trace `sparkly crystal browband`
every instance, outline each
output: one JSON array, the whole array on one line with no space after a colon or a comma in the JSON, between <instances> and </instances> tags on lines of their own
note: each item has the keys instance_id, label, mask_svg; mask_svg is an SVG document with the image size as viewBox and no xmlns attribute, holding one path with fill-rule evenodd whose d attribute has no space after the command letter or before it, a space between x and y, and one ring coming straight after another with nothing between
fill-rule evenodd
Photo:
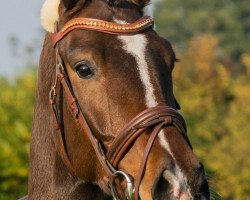
<instances>
[{"instance_id":1,"label":"sparkly crystal browband","mask_svg":"<svg viewBox=\"0 0 250 200\"><path fill-rule=\"evenodd\" d=\"M153 26L154 22L150 17L142 17L142 18L133 23L129 24L122 24L104 21L102 20L87 18L76 18L71 20L64 25L60 31L56 33L53 41L53 45L55 45L70 32L76 29L94 30L96 31L103 32L111 34L129 34L139 32Z\"/></svg>"}]
</instances>

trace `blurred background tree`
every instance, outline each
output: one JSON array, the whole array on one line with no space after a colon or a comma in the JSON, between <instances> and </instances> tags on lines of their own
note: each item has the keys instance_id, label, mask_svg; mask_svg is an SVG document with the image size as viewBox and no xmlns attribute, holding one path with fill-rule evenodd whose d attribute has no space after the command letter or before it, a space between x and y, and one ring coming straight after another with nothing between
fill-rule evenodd
<instances>
[{"instance_id":1,"label":"blurred background tree","mask_svg":"<svg viewBox=\"0 0 250 200\"><path fill-rule=\"evenodd\" d=\"M34 100L37 75L37 66L34 61L34 54L38 51L37 44L32 39L29 44L22 45L19 38L15 35L11 35L8 39L10 52L13 58L20 61L20 57L24 57L25 66L21 67L20 66L14 67L13 65L12 74L10 77L0 76L0 155L0 160L5 162L0 162L0 200L6 200L17 199L21 197L25 194L27 194L28 175L29 163L29 144L31 131L34 106Z\"/></svg>"},{"instance_id":2,"label":"blurred background tree","mask_svg":"<svg viewBox=\"0 0 250 200\"><path fill-rule=\"evenodd\" d=\"M250 199L250 142L250 123L248 123L250 116L250 7L249 0L191 0L187 1L175 0L160 1L156 8L156 23L158 33L172 43L178 57L182 60L177 63L174 72L174 81L175 93L182 106L182 111L187 121L189 136L194 147L195 152L205 164L213 191L212 195L215 199L219 198L227 200L242 200ZM0 162L0 200L6 200L15 199L27 193L28 158L29 140L31 128L36 79L36 69L32 67L17 73L16 80L10 80L5 77L0 77L0 159L5 162ZM27 52L27 65L31 67L32 53ZM18 41L12 38L11 45L17 45ZM35 48L31 45L27 50L33 52Z\"/></svg>"},{"instance_id":3,"label":"blurred background tree","mask_svg":"<svg viewBox=\"0 0 250 200\"><path fill-rule=\"evenodd\" d=\"M5 200L16 199L27 192L28 163L29 147L29 141L32 122L34 99L34 95L36 79L36 70L32 69L27 69L27 71L21 75L17 77L15 81L10 81L3 77L0 78L0 117L0 167L0 200Z\"/></svg>"},{"instance_id":4,"label":"blurred background tree","mask_svg":"<svg viewBox=\"0 0 250 200\"><path fill-rule=\"evenodd\" d=\"M220 46L221 47L217 53L219 54L219 59L227 63L234 62L234 64L226 67L233 67L233 70L241 72L242 68L237 65L240 60L242 53L250 51L250 47L249 43L250 37L250 9L249 0L226 0L222 1L212 0L192 0L188 1L176 0L168 0L166 1L160 1L157 7L156 19L160 34L166 36L172 43L176 44L179 50L183 51L187 49L188 41L195 36L200 34L207 33L212 34L218 38Z\"/></svg>"},{"instance_id":5,"label":"blurred background tree","mask_svg":"<svg viewBox=\"0 0 250 200\"><path fill-rule=\"evenodd\" d=\"M210 184L213 188L221 197L221 199L234 200L250 199L250 160L248 155L250 155L250 126L248 122L250 115L249 105L250 101L250 6L249 0L242 0L238 1L234 0L219 1L213 0L192 0L188 1L174 0L169 0L165 1L160 1L156 9L156 23L158 32L173 44L180 62L176 64L174 75L175 93L181 104L183 113L186 118L189 129L189 136L197 154L205 163L210 179ZM212 196L219 197L217 194L212 192Z\"/></svg>"}]
</instances>

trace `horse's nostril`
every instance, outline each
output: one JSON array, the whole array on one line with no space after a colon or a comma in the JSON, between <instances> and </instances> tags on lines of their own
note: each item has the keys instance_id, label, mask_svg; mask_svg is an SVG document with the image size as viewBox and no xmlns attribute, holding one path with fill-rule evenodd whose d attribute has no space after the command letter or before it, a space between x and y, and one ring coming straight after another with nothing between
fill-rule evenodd
<instances>
[{"instance_id":1,"label":"horse's nostril","mask_svg":"<svg viewBox=\"0 0 250 200\"><path fill-rule=\"evenodd\" d=\"M165 179L163 175L162 175L157 182L154 187L153 194L153 199L156 200L171 199L170 197L169 199L171 192L171 186L170 182Z\"/></svg>"}]
</instances>

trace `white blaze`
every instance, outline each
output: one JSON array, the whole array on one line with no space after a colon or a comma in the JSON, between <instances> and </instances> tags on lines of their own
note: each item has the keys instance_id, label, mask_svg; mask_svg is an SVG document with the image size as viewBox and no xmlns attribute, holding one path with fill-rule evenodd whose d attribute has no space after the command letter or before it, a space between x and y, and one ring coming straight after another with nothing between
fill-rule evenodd
<instances>
[{"instance_id":1,"label":"white blaze","mask_svg":"<svg viewBox=\"0 0 250 200\"><path fill-rule=\"evenodd\" d=\"M139 72L140 78L143 84L145 92L145 103L148 108L152 107L157 106L157 103L156 98L154 94L154 89L150 78L149 67L146 60L146 49L148 42L146 36L142 34L136 34L138 35L118 36L118 38L123 44L123 49L128 53L132 55L135 59L137 64L137 68ZM163 130L159 132L159 138L160 144L172 157L174 160L174 157L166 137ZM177 179L175 183L177 189L182 187L185 186L185 180L184 175L178 165L177 164L176 173ZM119 23L121 21L115 20ZM173 173L172 176L174 176Z\"/></svg>"},{"instance_id":2,"label":"white blaze","mask_svg":"<svg viewBox=\"0 0 250 200\"><path fill-rule=\"evenodd\" d=\"M140 78L144 86L145 94L145 99L146 105L148 108L157 106L157 103L156 98L154 94L154 89L152 84L150 78L149 68L146 59L146 47L148 43L146 36L142 34L138 34L136 35L122 36L118 36L118 38L122 41L123 45L123 49L128 53L134 56L135 59L137 63L137 67L139 72ZM173 157L170 147L166 138L164 134L164 131L160 131L159 136L161 146L170 153L171 156Z\"/></svg>"},{"instance_id":3,"label":"white blaze","mask_svg":"<svg viewBox=\"0 0 250 200\"><path fill-rule=\"evenodd\" d=\"M146 106L149 107L153 107L157 105L156 100L154 94L154 89L150 80L148 65L147 65L145 53L147 44L147 39L144 35L140 34L136 34L138 35L122 36L118 36L118 38L122 41L123 45L123 49L125 49L127 53L132 54L135 59L137 63L137 66L141 80L144 86L145 92L145 98Z\"/></svg>"},{"instance_id":4,"label":"white blaze","mask_svg":"<svg viewBox=\"0 0 250 200\"><path fill-rule=\"evenodd\" d=\"M146 49L148 42L148 41L145 35L141 34L135 34L137 35L118 36L118 38L123 44L123 49L134 57L137 63L137 68L139 72L140 78L143 84L145 92L145 103L148 108L157 106L157 103L156 98L154 94L154 89L150 78L149 67L146 60ZM172 157L173 157L173 155L168 142L164 134L164 131L160 131L159 136L160 144L163 148L169 152ZM126 24L126 22L118 20L115 20L117 23Z\"/></svg>"},{"instance_id":5,"label":"white blaze","mask_svg":"<svg viewBox=\"0 0 250 200\"><path fill-rule=\"evenodd\" d=\"M145 101L147 108L157 106L157 103L156 98L154 94L154 89L152 84L150 78L149 68L146 59L146 47L148 43L146 36L142 34L138 34L136 35L122 36L118 36L118 38L122 41L123 45L123 49L134 57L137 63L137 67L139 72L140 78L144 86L145 94ZM164 130L159 133L160 143L163 148L165 148L172 156L172 153L164 134Z\"/></svg>"}]
</instances>

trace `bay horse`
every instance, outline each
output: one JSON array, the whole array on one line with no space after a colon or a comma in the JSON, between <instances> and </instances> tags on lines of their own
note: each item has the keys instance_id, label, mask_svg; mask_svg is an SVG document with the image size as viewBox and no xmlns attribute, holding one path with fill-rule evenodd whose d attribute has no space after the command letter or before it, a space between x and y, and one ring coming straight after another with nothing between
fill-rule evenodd
<instances>
[{"instance_id":1,"label":"bay horse","mask_svg":"<svg viewBox=\"0 0 250 200\"><path fill-rule=\"evenodd\" d=\"M149 4L149 0L46 0L41 13L43 27L47 30L40 61L35 110L31 140L29 186L28 200L56 199L61 200L73 199L106 200L110 199L147 200L153 199L158 200L185 200L189 199L202 200L209 199L209 188L203 165L195 156L186 133L186 127L184 119L178 111L178 104L173 95L172 71L176 60L175 55L170 43L158 35L153 28L153 20L149 17L144 17L143 8Z\"/></svg>"}]
</instances>

